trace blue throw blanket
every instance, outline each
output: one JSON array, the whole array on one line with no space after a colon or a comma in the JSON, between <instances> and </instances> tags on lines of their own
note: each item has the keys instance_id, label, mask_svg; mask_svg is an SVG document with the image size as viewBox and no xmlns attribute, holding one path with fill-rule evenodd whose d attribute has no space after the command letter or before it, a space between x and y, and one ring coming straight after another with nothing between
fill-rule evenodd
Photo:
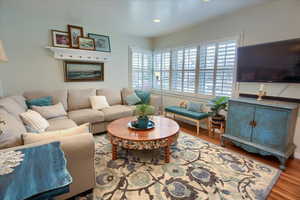
<instances>
[{"instance_id":1,"label":"blue throw blanket","mask_svg":"<svg viewBox=\"0 0 300 200\"><path fill-rule=\"evenodd\" d=\"M4 175L0 175L0 200L19 200L28 198L33 196L39 194L65 187L71 183L72 179L66 168L66 160L63 152L60 147L60 142L54 142L52 143L34 147L17 150L15 152L24 154L23 159L20 164L13 168L12 172Z\"/></svg>"}]
</instances>

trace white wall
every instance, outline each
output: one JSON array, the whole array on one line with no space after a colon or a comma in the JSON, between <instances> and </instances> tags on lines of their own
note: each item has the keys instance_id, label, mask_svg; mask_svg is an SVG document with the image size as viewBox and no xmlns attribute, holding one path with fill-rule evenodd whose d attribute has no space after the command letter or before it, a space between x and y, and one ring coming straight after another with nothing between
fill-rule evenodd
<instances>
[{"instance_id":1,"label":"white wall","mask_svg":"<svg viewBox=\"0 0 300 200\"><path fill-rule=\"evenodd\" d=\"M153 38L152 45L154 49L160 49L173 47L205 41L211 41L224 38L237 36L243 33L243 44L248 45L295 38L300 38L300 0L276 0L276 1L247 9L243 9L237 12L209 20L198 25L178 32L157 38ZM267 84L267 93L271 96L281 96L295 98L300 98L300 84ZM259 83L242 83L236 87L242 93L256 93L259 87ZM300 158L300 114L299 114L295 136L295 142L298 147L296 151L297 157ZM180 98L178 99L168 97L166 100L168 105L179 101Z\"/></svg>"},{"instance_id":2,"label":"white wall","mask_svg":"<svg viewBox=\"0 0 300 200\"><path fill-rule=\"evenodd\" d=\"M113 26L113 20L122 20L120 19L109 19L105 13L109 12L106 7L93 7L93 4L89 5L86 1L76 0L0 0L0 39L4 41L5 49L10 62L0 65L0 79L3 85L5 94L14 94L23 92L24 90L41 89L71 88L76 87L82 88L87 87L102 87L119 88L128 86L128 46L138 46L146 49L150 48L150 39L131 36L122 33L118 28ZM51 52L43 48L50 43L50 29L67 30L67 24L71 24L83 26L85 34L92 33L107 35L111 36L112 60L105 64L105 82L91 82L69 83L64 83L63 62L54 59Z\"/></svg>"}]
</instances>

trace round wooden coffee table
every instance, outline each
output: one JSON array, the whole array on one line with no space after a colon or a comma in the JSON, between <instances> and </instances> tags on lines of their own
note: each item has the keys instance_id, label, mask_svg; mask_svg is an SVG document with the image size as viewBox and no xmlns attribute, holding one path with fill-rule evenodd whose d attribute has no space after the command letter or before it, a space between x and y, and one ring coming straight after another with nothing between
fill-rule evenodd
<instances>
[{"instance_id":1,"label":"round wooden coffee table","mask_svg":"<svg viewBox=\"0 0 300 200\"><path fill-rule=\"evenodd\" d=\"M164 148L165 156L165 162L169 164L170 158L170 145L174 143L177 140L179 132L179 125L174 120L167 118L158 116L154 116L150 118L155 122L155 128L148 130L144 130L142 131L138 130L134 130L128 127L129 122L136 119L136 117L128 117L119 119L114 121L109 124L107 128L110 139L112 146L112 158L113 160L117 159L117 146L127 149L146 150L151 150L155 149Z\"/></svg>"}]
</instances>

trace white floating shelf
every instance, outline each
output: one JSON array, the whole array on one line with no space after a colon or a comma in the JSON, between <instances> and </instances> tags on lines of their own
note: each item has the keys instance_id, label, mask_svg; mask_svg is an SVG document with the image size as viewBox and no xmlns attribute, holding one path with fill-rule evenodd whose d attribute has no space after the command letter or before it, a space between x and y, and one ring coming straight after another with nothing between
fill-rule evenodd
<instances>
[{"instance_id":1,"label":"white floating shelf","mask_svg":"<svg viewBox=\"0 0 300 200\"><path fill-rule=\"evenodd\" d=\"M64 48L52 47L48 46L45 48L50 50L54 53L54 57L55 59L73 61L78 61L97 62L106 62L110 60L111 56L111 54L110 53L95 51L84 50L78 49Z\"/></svg>"}]
</instances>

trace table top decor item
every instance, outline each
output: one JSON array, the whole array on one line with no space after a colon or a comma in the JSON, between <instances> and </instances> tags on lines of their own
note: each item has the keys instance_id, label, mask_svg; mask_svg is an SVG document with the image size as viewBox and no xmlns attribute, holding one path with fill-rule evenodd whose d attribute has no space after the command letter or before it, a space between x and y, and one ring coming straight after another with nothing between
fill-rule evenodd
<instances>
[{"instance_id":1,"label":"table top decor item","mask_svg":"<svg viewBox=\"0 0 300 200\"><path fill-rule=\"evenodd\" d=\"M149 116L154 114L155 111L153 106L146 104L136 105L136 110L135 112L137 116L137 120L136 125L135 127L141 129L146 129L148 128L149 120Z\"/></svg>"}]
</instances>

